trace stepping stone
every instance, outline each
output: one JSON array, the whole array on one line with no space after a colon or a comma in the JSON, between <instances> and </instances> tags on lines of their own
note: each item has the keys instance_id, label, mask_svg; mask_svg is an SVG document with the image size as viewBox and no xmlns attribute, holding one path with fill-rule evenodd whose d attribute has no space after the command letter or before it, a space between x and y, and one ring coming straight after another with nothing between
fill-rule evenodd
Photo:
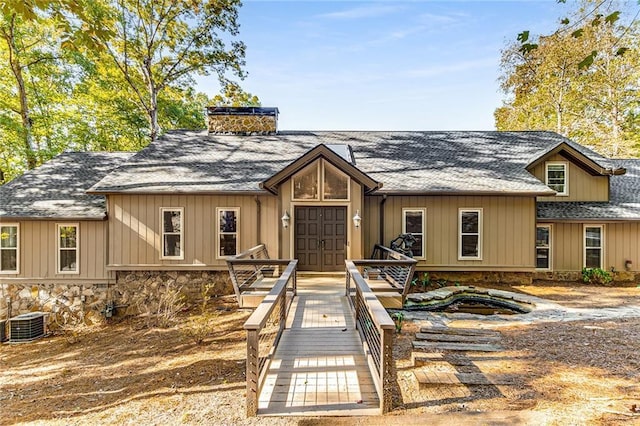
<instances>
[{"instance_id":1,"label":"stepping stone","mask_svg":"<svg viewBox=\"0 0 640 426\"><path fill-rule=\"evenodd\" d=\"M484 329L464 328L447 327L439 326L435 326L431 327L420 327L420 333L439 334L461 335L474 336L501 336L500 332L493 330Z\"/></svg>"},{"instance_id":2,"label":"stepping stone","mask_svg":"<svg viewBox=\"0 0 640 426\"><path fill-rule=\"evenodd\" d=\"M437 342L412 341L413 349L424 351L438 352L439 351L468 351L491 352L496 352L504 350L502 346L494 344L472 343Z\"/></svg>"},{"instance_id":3,"label":"stepping stone","mask_svg":"<svg viewBox=\"0 0 640 426\"><path fill-rule=\"evenodd\" d=\"M516 385L515 378L513 375L499 374L468 373L455 373L437 372L421 370L415 370L414 374L420 386L455 385Z\"/></svg>"},{"instance_id":4,"label":"stepping stone","mask_svg":"<svg viewBox=\"0 0 640 426\"><path fill-rule=\"evenodd\" d=\"M502 340L500 335L464 335L425 333L416 333L415 338L421 341L446 342L471 343L498 343Z\"/></svg>"},{"instance_id":5,"label":"stepping stone","mask_svg":"<svg viewBox=\"0 0 640 426\"><path fill-rule=\"evenodd\" d=\"M461 358L445 359L441 353L417 352L412 352L412 362L414 367L420 367L428 365L432 365L434 363L447 363L453 366L470 366L474 365L472 359L466 358Z\"/></svg>"}]
</instances>

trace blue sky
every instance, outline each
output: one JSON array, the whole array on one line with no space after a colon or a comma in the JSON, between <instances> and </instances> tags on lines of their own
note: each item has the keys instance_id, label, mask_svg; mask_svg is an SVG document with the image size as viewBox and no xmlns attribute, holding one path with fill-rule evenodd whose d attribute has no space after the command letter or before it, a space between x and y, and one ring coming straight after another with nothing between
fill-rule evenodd
<instances>
[{"instance_id":1,"label":"blue sky","mask_svg":"<svg viewBox=\"0 0 640 426\"><path fill-rule=\"evenodd\" d=\"M553 0L523 1L411 1L366 2L362 1L268 1L246 0L240 11L240 37L247 45L246 66L249 76L241 83L244 89L259 96L263 106L276 106L280 108L279 129L285 130L494 130L493 113L503 97L498 84L500 50L521 31L551 32L568 6L558 4ZM213 96L218 90L216 77L197 78L198 90Z\"/></svg>"}]
</instances>

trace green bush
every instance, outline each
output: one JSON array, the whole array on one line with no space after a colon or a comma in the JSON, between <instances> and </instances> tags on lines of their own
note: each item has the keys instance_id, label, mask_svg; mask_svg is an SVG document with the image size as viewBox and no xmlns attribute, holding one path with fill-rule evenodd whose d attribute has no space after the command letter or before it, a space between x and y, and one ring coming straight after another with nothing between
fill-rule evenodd
<instances>
[{"instance_id":1,"label":"green bush","mask_svg":"<svg viewBox=\"0 0 640 426\"><path fill-rule=\"evenodd\" d=\"M588 283L594 285L606 285L612 281L612 275L608 272L600 268L582 268L582 276L583 282Z\"/></svg>"}]
</instances>

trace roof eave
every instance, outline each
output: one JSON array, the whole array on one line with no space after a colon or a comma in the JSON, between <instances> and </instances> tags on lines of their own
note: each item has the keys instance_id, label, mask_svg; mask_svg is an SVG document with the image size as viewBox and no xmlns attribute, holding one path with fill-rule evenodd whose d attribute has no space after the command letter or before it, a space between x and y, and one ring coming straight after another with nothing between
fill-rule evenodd
<instances>
[{"instance_id":1,"label":"roof eave","mask_svg":"<svg viewBox=\"0 0 640 426\"><path fill-rule=\"evenodd\" d=\"M552 196L557 195L555 191L494 191L483 191L461 190L413 190L409 191L393 190L380 190L367 195L423 195L436 196L440 195L445 196L451 195L500 196L524 196L528 197L545 196Z\"/></svg>"}]
</instances>

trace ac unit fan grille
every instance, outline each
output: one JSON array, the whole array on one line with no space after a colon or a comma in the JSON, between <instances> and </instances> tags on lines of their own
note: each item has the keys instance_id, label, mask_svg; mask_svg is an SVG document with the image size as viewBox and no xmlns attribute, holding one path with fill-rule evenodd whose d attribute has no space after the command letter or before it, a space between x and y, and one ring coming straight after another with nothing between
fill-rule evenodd
<instances>
[{"instance_id":1,"label":"ac unit fan grille","mask_svg":"<svg viewBox=\"0 0 640 426\"><path fill-rule=\"evenodd\" d=\"M20 315L9 320L10 326L10 332L9 336L11 342L24 342L34 340L45 335L44 313L34 313L29 314Z\"/></svg>"}]
</instances>

